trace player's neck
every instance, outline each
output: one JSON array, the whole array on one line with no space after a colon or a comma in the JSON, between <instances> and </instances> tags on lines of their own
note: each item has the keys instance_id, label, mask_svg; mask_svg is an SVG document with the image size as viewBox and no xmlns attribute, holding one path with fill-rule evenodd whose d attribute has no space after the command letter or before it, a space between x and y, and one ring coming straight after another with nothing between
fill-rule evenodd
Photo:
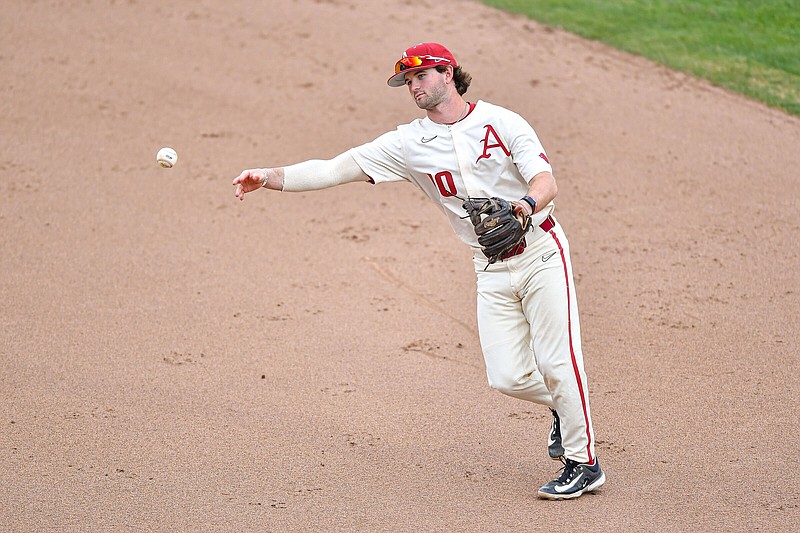
<instances>
[{"instance_id":1,"label":"player's neck","mask_svg":"<svg viewBox=\"0 0 800 533\"><path fill-rule=\"evenodd\" d=\"M442 124L453 124L459 121L468 113L469 105L459 94L432 109L427 110L427 117L434 122Z\"/></svg>"}]
</instances>

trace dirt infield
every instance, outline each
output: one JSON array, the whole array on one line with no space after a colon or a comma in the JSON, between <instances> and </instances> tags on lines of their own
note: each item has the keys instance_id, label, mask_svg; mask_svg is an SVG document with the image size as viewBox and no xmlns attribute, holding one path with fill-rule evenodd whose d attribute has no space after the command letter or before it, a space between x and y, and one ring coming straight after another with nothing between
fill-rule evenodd
<instances>
[{"instance_id":1,"label":"dirt infield","mask_svg":"<svg viewBox=\"0 0 800 533\"><path fill-rule=\"evenodd\" d=\"M798 335L800 318L800 120L642 60L470 1L386 0L177 1L13 1L4 4L0 49L0 529L14 531L544 531L788 531L800 528ZM537 501L534 490L558 472L546 455L547 409L502 396L487 386L476 330L474 275L469 251L455 238L445 219L413 186L353 184L315 193L255 193L240 205L229 182L244 168L327 158L420 116L407 94L384 83L401 50L423 39L445 42L475 79L467 96L508 106L531 120L547 149L560 187L556 213L571 240L598 450L609 480L599 493L571 502ZM171 171L157 167L155 152L165 144L176 148L180 161Z\"/></svg>"}]
</instances>

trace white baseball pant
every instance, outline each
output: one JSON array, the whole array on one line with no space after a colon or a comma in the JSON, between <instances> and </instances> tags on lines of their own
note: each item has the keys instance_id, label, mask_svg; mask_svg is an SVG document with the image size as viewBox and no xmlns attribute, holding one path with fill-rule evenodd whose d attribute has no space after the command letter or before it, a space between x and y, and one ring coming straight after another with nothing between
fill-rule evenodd
<instances>
[{"instance_id":1,"label":"white baseball pant","mask_svg":"<svg viewBox=\"0 0 800 533\"><path fill-rule=\"evenodd\" d=\"M479 251L474 257L477 280L477 310L479 333L490 386L507 395L547 406L558 412L565 456L580 463L594 463L594 438L589 401L588 388L581 347L579 318L567 238L558 222L551 217L527 235L527 248L521 254L488 266L485 258Z\"/></svg>"}]
</instances>

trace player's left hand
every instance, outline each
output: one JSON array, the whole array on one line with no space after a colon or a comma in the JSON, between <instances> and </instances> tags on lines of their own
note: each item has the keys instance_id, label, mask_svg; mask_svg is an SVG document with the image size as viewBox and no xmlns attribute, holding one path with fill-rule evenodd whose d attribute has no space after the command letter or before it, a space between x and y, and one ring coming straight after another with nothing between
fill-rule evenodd
<instances>
[{"instance_id":1,"label":"player's left hand","mask_svg":"<svg viewBox=\"0 0 800 533\"><path fill-rule=\"evenodd\" d=\"M531 219L528 215L523 216L523 222L520 221L516 211L516 203L497 197L490 198L470 198L464 201L463 206L474 227L480 245L490 264L502 259L503 255L516 248L525 237L526 233L530 227Z\"/></svg>"},{"instance_id":2,"label":"player's left hand","mask_svg":"<svg viewBox=\"0 0 800 533\"><path fill-rule=\"evenodd\" d=\"M243 170L240 175L233 180L232 185L236 186L235 195L238 198L243 201L246 193L260 189L264 184L267 177L266 169L261 168Z\"/></svg>"}]
</instances>

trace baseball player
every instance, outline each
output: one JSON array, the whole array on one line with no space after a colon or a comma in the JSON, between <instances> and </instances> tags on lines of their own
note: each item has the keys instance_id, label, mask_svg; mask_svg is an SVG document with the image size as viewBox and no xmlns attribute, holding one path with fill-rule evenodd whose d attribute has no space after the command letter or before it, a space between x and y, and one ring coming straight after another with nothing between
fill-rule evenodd
<instances>
[{"instance_id":1,"label":"baseball player","mask_svg":"<svg viewBox=\"0 0 800 533\"><path fill-rule=\"evenodd\" d=\"M437 43L422 43L408 48L397 62L387 85L406 88L418 107L427 115L328 160L310 160L284 167L247 169L234 179L235 196L244 201L245 194L263 188L281 191L311 191L355 181L373 182L409 181L421 189L445 214L459 238L472 249L477 281L477 314L480 340L490 386L507 395L548 406L554 415L548 442L548 455L565 463L560 476L539 488L537 496L547 499L570 499L598 489L606 480L595 453L595 443L581 343L578 310L567 238L553 214L557 187L547 155L531 125L517 113L484 101L468 102L464 97L472 79L447 48Z\"/></svg>"}]
</instances>

